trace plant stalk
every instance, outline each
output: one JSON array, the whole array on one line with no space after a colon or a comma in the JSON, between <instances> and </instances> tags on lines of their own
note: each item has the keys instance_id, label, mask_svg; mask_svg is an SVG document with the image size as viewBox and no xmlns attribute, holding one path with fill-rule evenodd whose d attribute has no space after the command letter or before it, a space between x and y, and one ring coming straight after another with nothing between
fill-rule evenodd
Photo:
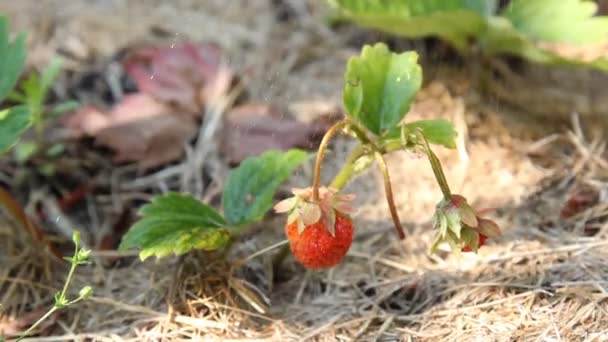
<instances>
[{"instance_id":1,"label":"plant stalk","mask_svg":"<svg viewBox=\"0 0 608 342\"><path fill-rule=\"evenodd\" d=\"M73 277L73 275L77 266L77 262L72 261L70 269L63 288L61 292L61 298L65 298L66 293L70 283ZM75 244L75 248L74 257L75 259L78 253L78 244Z\"/></svg>"},{"instance_id":2,"label":"plant stalk","mask_svg":"<svg viewBox=\"0 0 608 342\"><path fill-rule=\"evenodd\" d=\"M361 171L367 167L364 166L359 169L355 169L355 164L359 158L364 157L367 153L365 146L360 144L353 150L348 158L345 162L342 168L332 181L330 187L340 190L349 182L351 178Z\"/></svg>"},{"instance_id":3,"label":"plant stalk","mask_svg":"<svg viewBox=\"0 0 608 342\"><path fill-rule=\"evenodd\" d=\"M319 194L320 176L322 160L326 149L329 142L334 135L341 129L347 126L350 122L343 120L336 123L330 127L323 137L318 150L316 158L314 171L313 182L312 189L313 187L313 193L312 197L315 202L319 201Z\"/></svg>"},{"instance_id":4,"label":"plant stalk","mask_svg":"<svg viewBox=\"0 0 608 342\"><path fill-rule=\"evenodd\" d=\"M55 306L54 306L41 317L31 326L21 335L16 339L16 342L20 341L29 335L30 335L33 330L49 317L55 312L59 309Z\"/></svg>"},{"instance_id":5,"label":"plant stalk","mask_svg":"<svg viewBox=\"0 0 608 342\"><path fill-rule=\"evenodd\" d=\"M389 173L387 165L381 153L375 150L374 155L379 167L383 175L386 197L389 208L394 225L398 236L401 240L405 238L405 234L404 229L400 221L394 200L391 182Z\"/></svg>"},{"instance_id":6,"label":"plant stalk","mask_svg":"<svg viewBox=\"0 0 608 342\"><path fill-rule=\"evenodd\" d=\"M418 130L418 135L422 139L425 152L427 155L437 182L446 200L449 201L453 198L446 178L444 173L440 162L438 158L435 154L431 149L427 139L421 130Z\"/></svg>"}]
</instances>

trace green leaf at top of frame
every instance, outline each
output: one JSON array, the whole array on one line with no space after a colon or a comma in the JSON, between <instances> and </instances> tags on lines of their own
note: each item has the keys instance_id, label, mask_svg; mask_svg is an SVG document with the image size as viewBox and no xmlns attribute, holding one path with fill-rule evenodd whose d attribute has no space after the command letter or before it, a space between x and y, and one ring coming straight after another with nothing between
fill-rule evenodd
<instances>
[{"instance_id":1,"label":"green leaf at top of frame","mask_svg":"<svg viewBox=\"0 0 608 342\"><path fill-rule=\"evenodd\" d=\"M4 154L10 148L17 143L22 133L24 133L32 124L31 112L28 106L21 105L8 108L0 111L0 155Z\"/></svg>"},{"instance_id":2,"label":"green leaf at top of frame","mask_svg":"<svg viewBox=\"0 0 608 342\"><path fill-rule=\"evenodd\" d=\"M433 119L431 120L421 120L415 121L405 124L406 130L413 132L418 129L421 129L429 143L443 146L452 149L456 148L456 143L455 138L457 137L457 133L453 125L450 121L443 119Z\"/></svg>"},{"instance_id":3,"label":"green leaf at top of frame","mask_svg":"<svg viewBox=\"0 0 608 342\"><path fill-rule=\"evenodd\" d=\"M225 246L230 238L230 233L225 227L226 223L223 217L212 208L189 195L173 193L155 196L150 203L143 206L139 212L141 219L133 225L123 238L120 245L121 250L136 248L140 249L140 258L143 260L150 256L162 257L174 253L179 256L193 249L198 249L210 251L219 249Z\"/></svg>"},{"instance_id":4,"label":"green leaf at top of frame","mask_svg":"<svg viewBox=\"0 0 608 342\"><path fill-rule=\"evenodd\" d=\"M258 156L247 158L236 168L230 172L222 197L222 205L225 217L229 225L235 226L259 220L271 209L274 196L279 187L303 161L307 160L308 154L301 150L293 149L285 152L277 151L267 151Z\"/></svg>"},{"instance_id":5,"label":"green leaf at top of frame","mask_svg":"<svg viewBox=\"0 0 608 342\"><path fill-rule=\"evenodd\" d=\"M25 61L26 56L25 39L25 34L19 34L12 42L10 39L8 19L4 16L0 16L0 102L5 99L14 87L21 74Z\"/></svg>"},{"instance_id":6,"label":"green leaf at top of frame","mask_svg":"<svg viewBox=\"0 0 608 342\"><path fill-rule=\"evenodd\" d=\"M348 61L343 94L343 101L348 115L377 136L388 136L393 134L399 129L398 125L409 110L411 104L421 85L422 79L422 71L418 61L418 56L416 52L392 53L385 44L379 43L373 46L364 46L360 56L353 57Z\"/></svg>"},{"instance_id":7,"label":"green leaf at top of frame","mask_svg":"<svg viewBox=\"0 0 608 342\"><path fill-rule=\"evenodd\" d=\"M553 42L575 44L585 44L596 43L608 40L608 17L602 16L594 16L597 11L597 4L592 1L580 0L512 0L508 6L500 15L509 20L513 28L524 35L532 41Z\"/></svg>"},{"instance_id":8,"label":"green leaf at top of frame","mask_svg":"<svg viewBox=\"0 0 608 342\"><path fill-rule=\"evenodd\" d=\"M465 51L468 45L469 38L477 36L485 27L484 18L494 14L497 6L497 0L355 0L329 0L331 4L339 10L340 14L362 26L376 29L406 37L415 38L430 36L437 36L446 40L461 51Z\"/></svg>"},{"instance_id":9,"label":"green leaf at top of frame","mask_svg":"<svg viewBox=\"0 0 608 342\"><path fill-rule=\"evenodd\" d=\"M588 67L604 71L608 71L608 57L601 57L591 60L583 60L573 57L563 56L553 51L538 45L523 33L517 30L507 18L501 17L493 17L488 20L488 29L480 38L480 45L484 52L489 55L506 53L520 56L525 58L530 61L547 65L573 67Z\"/></svg>"}]
</instances>

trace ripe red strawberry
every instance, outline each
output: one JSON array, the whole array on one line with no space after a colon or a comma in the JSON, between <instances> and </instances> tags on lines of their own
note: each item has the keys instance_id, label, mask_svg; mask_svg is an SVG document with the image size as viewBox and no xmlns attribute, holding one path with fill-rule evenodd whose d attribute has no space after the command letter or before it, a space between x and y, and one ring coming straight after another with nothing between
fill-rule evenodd
<instances>
[{"instance_id":1,"label":"ripe red strawberry","mask_svg":"<svg viewBox=\"0 0 608 342\"><path fill-rule=\"evenodd\" d=\"M353 235L353 225L351 219L337 211L335 213L336 217L334 229L335 236L331 235L324 221L320 220L314 224L306 226L300 235L298 231L298 221L293 221L285 226L285 232L290 243L291 250L295 257L301 264L310 269L316 269L332 267L340 263L352 243Z\"/></svg>"},{"instance_id":2,"label":"ripe red strawberry","mask_svg":"<svg viewBox=\"0 0 608 342\"><path fill-rule=\"evenodd\" d=\"M318 201L312 200L312 188L292 190L295 196L278 203L275 207L276 212L288 212L289 214L285 230L292 252L298 261L307 268L316 269L332 267L340 263L352 243L353 235L353 225L349 215L353 207L348 203L355 197L351 195L338 194L337 190L329 188L320 188Z\"/></svg>"}]
</instances>

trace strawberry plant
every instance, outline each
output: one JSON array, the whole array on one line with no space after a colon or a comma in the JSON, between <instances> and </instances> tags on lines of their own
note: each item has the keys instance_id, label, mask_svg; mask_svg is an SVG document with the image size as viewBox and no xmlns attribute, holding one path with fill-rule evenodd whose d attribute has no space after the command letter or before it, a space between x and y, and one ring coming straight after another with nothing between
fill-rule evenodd
<instances>
[{"instance_id":1,"label":"strawberry plant","mask_svg":"<svg viewBox=\"0 0 608 342\"><path fill-rule=\"evenodd\" d=\"M594 15L598 6L593 2L584 0L511 0L504 9L499 9L497 0L396 0L392 1L374 0L328 0L337 9L341 17L367 27L411 38L435 36L445 40L465 55L470 55L477 51L483 55L510 54L520 56L534 62L553 65L585 66L602 70L608 70L608 58L604 56L588 59L584 59L573 56L566 56L555 49L557 43L575 46L604 43L608 37L608 17Z\"/></svg>"},{"instance_id":2,"label":"strawberry plant","mask_svg":"<svg viewBox=\"0 0 608 342\"><path fill-rule=\"evenodd\" d=\"M85 286L81 288L78 294L78 297L70 300L67 297L67 293L73 278L75 270L78 266L88 264L90 263L89 258L91 251L81 246L80 234L77 230L73 235L72 239L75 246L73 256L71 257L65 257L64 259L70 263L70 269L63 286L62 290L56 293L54 297L55 302L53 306L21 335L16 341L20 341L32 333L41 323L47 319L57 311L85 300L92 296L94 290L89 286Z\"/></svg>"},{"instance_id":3,"label":"strawberry plant","mask_svg":"<svg viewBox=\"0 0 608 342\"><path fill-rule=\"evenodd\" d=\"M19 34L14 40L10 39L7 17L0 16L0 103L7 99L13 101L15 105L0 109L0 156L5 153L17 144L22 134L26 132L32 125L36 128L37 138L35 145L24 143L18 145L21 151L29 151L22 161L26 160L44 141L43 134L47 119L43 116L44 111L43 104L49 89L60 69L61 63L58 59L52 63L41 73L33 72L22 84L20 90L14 90L23 69L26 57L25 40L25 34ZM90 297L93 292L91 286L86 286L81 289L77 298L68 301L67 293L77 266L89 263L90 250L81 247L80 236L77 231L73 236L75 247L73 256L64 259L72 264L62 290L55 295L55 304L16 340L19 341L28 335L45 320L58 310L77 303ZM74 103L66 103L54 107L50 113L59 114L74 107ZM0 203L12 212L15 205L4 196L0 196ZM0 341L5 341L4 337L0 336ZM49 149L46 154L53 150Z\"/></svg>"},{"instance_id":4,"label":"strawberry plant","mask_svg":"<svg viewBox=\"0 0 608 342\"><path fill-rule=\"evenodd\" d=\"M427 155L443 196L432 221L438 232L435 246L446 241L454 251L475 251L489 239L500 233L495 223L479 216L484 212L475 212L462 196L451 193L438 158L431 149L430 143L454 149L456 132L450 122L442 120L403 121L422 83L422 72L416 52L393 53L383 44L363 47L361 54L349 60L344 78L343 100L346 116L327 130L317 151L312 184L309 188L293 190L294 196L281 201L274 206L276 212L288 214L285 230L293 255L306 267L315 269L335 266L344 258L356 232L351 217L353 196L340 191L356 175L375 164L383 176L387 204L398 238L403 239L405 235L394 201L390 173L384 159L385 154L400 151ZM141 260L153 255L161 257L171 253L182 254L192 249L211 250L223 249L237 238L241 229L251 223L261 220L272 207L273 198L278 188L300 164L307 159L307 154L299 149L285 152L271 151L245 160L229 174L222 198L222 210L217 210L189 195L172 193L158 196L140 210L141 218L122 239L121 249L139 248ZM331 139L340 133L357 140L358 144L330 184L321 186L320 175L325 151Z\"/></svg>"},{"instance_id":5,"label":"strawberry plant","mask_svg":"<svg viewBox=\"0 0 608 342\"><path fill-rule=\"evenodd\" d=\"M43 153L50 157L57 155L63 151L63 146L59 143L49 145L45 140L44 132L48 124L48 120L78 107L78 103L72 101L68 101L53 105L47 108L45 102L52 85L61 70L62 62L61 58L56 58L40 72L36 71L31 72L28 76L19 86L19 87L9 94L8 99L17 104L26 106L29 109L31 125L34 129L35 137L33 140L24 140L15 146L15 156L18 161L23 162L28 160L37 153Z\"/></svg>"},{"instance_id":6,"label":"strawberry plant","mask_svg":"<svg viewBox=\"0 0 608 342\"><path fill-rule=\"evenodd\" d=\"M25 48L25 35L21 34L11 41L9 35L8 22L5 17L0 16L0 102L6 99L12 91L20 76L24 65L26 53ZM17 105L0 110L0 154L4 153L17 142L19 138L31 125L31 113L27 105Z\"/></svg>"},{"instance_id":7,"label":"strawberry plant","mask_svg":"<svg viewBox=\"0 0 608 342\"><path fill-rule=\"evenodd\" d=\"M75 108L77 103L70 101L54 105L49 108L44 107L48 93L60 70L62 63L61 59L55 59L41 72L33 71L21 84L17 84L23 69L26 57L25 42L25 34L20 34L11 41L8 28L8 21L6 17L0 16L0 103L7 99L14 105L0 110L0 155L15 147L15 155L17 160L21 162L26 161L36 153L42 152L51 157L61 152L64 147L60 144L48 145L45 141L44 132L49 119L57 116ZM30 127L34 127L36 138L32 141L22 141L18 144L19 139Z\"/></svg>"}]
</instances>

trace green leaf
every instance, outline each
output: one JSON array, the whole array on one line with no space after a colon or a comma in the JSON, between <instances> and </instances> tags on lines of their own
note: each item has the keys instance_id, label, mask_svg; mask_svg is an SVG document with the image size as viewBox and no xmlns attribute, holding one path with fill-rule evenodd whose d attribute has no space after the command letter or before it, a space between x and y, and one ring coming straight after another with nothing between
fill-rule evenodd
<instances>
[{"instance_id":1,"label":"green leaf","mask_svg":"<svg viewBox=\"0 0 608 342\"><path fill-rule=\"evenodd\" d=\"M80 107L80 103L76 101L66 101L61 103L54 105L50 113L51 117L57 117L64 114L68 112L74 111Z\"/></svg>"},{"instance_id":2,"label":"green leaf","mask_svg":"<svg viewBox=\"0 0 608 342\"><path fill-rule=\"evenodd\" d=\"M307 152L295 149L286 152L274 151L268 151L258 156L248 158L229 174L222 198L222 205L226 221L233 226L255 221L261 219L272 206L274 195L278 188L307 157Z\"/></svg>"},{"instance_id":3,"label":"green leaf","mask_svg":"<svg viewBox=\"0 0 608 342\"><path fill-rule=\"evenodd\" d=\"M29 128L32 123L31 120L31 112L27 106L17 106L9 108L0 111L0 155L4 153L16 143L21 135L23 133Z\"/></svg>"},{"instance_id":4,"label":"green leaf","mask_svg":"<svg viewBox=\"0 0 608 342\"><path fill-rule=\"evenodd\" d=\"M547 49L544 49L533 42L525 35L515 29L509 20L501 17L494 17L489 19L488 29L480 38L480 45L486 54L511 54L520 56L537 63L548 65L589 67L604 71L608 71L608 58L602 57L591 61L587 61L561 56L554 52Z\"/></svg>"},{"instance_id":5,"label":"green leaf","mask_svg":"<svg viewBox=\"0 0 608 342\"><path fill-rule=\"evenodd\" d=\"M51 145L46 151L45 154L50 157L54 158L59 156L65 152L65 145L60 143L59 143Z\"/></svg>"},{"instance_id":6,"label":"green leaf","mask_svg":"<svg viewBox=\"0 0 608 342\"><path fill-rule=\"evenodd\" d=\"M330 0L332 4L339 9L343 16L363 26L376 29L406 37L414 38L430 36L437 36L446 40L462 51L468 46L468 39L477 35L484 29L484 17L491 15L496 11L496 0L407 0Z\"/></svg>"},{"instance_id":7,"label":"green leaf","mask_svg":"<svg viewBox=\"0 0 608 342\"><path fill-rule=\"evenodd\" d=\"M40 87L42 91L43 97L45 97L53 83L59 74L61 70L63 64L63 60L58 57L54 57L51 61L41 73L40 76Z\"/></svg>"},{"instance_id":8,"label":"green leaf","mask_svg":"<svg viewBox=\"0 0 608 342\"><path fill-rule=\"evenodd\" d=\"M408 123L405 125L407 132L414 132L418 129L422 129L423 132L429 143L443 146L452 149L456 148L456 144L455 140L457 133L454 128L453 124L449 121L442 119L437 119L433 120L421 120Z\"/></svg>"},{"instance_id":9,"label":"green leaf","mask_svg":"<svg viewBox=\"0 0 608 342\"><path fill-rule=\"evenodd\" d=\"M152 255L160 257L173 253L180 255L192 249L215 250L225 246L230 237L230 233L224 228L226 222L214 209L206 205L189 195L171 193L154 197L152 202L142 207L139 213L143 218L133 225L121 241L120 249L123 250L135 247L141 249L140 258L143 260Z\"/></svg>"},{"instance_id":10,"label":"green leaf","mask_svg":"<svg viewBox=\"0 0 608 342\"><path fill-rule=\"evenodd\" d=\"M535 41L556 42L576 44L585 44L605 41L608 37L608 18L595 16L598 7L593 1L570 0L513 0L501 14L510 21L514 29L523 34L531 40Z\"/></svg>"},{"instance_id":11,"label":"green leaf","mask_svg":"<svg viewBox=\"0 0 608 342\"><path fill-rule=\"evenodd\" d=\"M417 62L418 56L416 52L408 52L397 54L390 52L386 45L380 43L373 46L365 45L359 57L352 57L349 61L347 67L343 97L344 104L348 115L364 126L373 133L379 136L394 134L398 130L397 126L409 110L410 105L421 85L422 79L421 67Z\"/></svg>"},{"instance_id":12,"label":"green leaf","mask_svg":"<svg viewBox=\"0 0 608 342\"><path fill-rule=\"evenodd\" d=\"M16 145L13 151L15 157L17 161L21 163L25 162L30 159L33 154L35 153L38 148L38 144L33 141L23 141Z\"/></svg>"},{"instance_id":13,"label":"green leaf","mask_svg":"<svg viewBox=\"0 0 608 342\"><path fill-rule=\"evenodd\" d=\"M9 93L11 92L21 73L24 65L26 56L25 39L25 34L19 34L12 42L9 38L9 32L8 21L6 17L0 15L0 102L6 98Z\"/></svg>"}]
</instances>

